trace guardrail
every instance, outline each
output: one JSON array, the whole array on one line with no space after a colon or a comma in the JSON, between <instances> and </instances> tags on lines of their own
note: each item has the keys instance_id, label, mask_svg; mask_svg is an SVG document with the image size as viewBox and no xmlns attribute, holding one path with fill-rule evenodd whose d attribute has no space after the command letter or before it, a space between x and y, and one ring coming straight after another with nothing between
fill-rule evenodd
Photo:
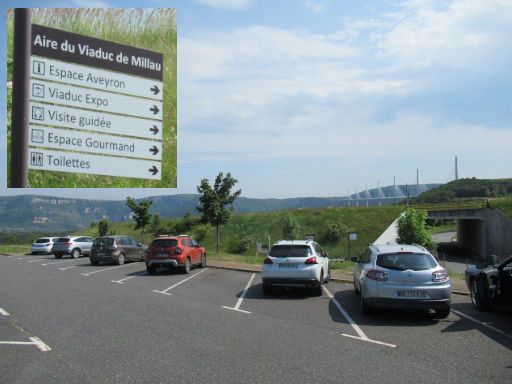
<instances>
[{"instance_id":1,"label":"guardrail","mask_svg":"<svg viewBox=\"0 0 512 384\"><path fill-rule=\"evenodd\" d=\"M473 200L467 200L454 202L440 203L416 204L410 204L410 207L417 209L424 209L428 211L458 210L473 209L477 209L488 208L489 204L487 199L477 199Z\"/></svg>"}]
</instances>

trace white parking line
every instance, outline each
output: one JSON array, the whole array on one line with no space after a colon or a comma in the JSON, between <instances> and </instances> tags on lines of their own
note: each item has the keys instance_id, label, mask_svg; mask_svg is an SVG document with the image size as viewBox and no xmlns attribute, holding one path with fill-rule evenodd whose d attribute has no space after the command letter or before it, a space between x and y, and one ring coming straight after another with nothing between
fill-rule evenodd
<instances>
[{"instance_id":1,"label":"white parking line","mask_svg":"<svg viewBox=\"0 0 512 384\"><path fill-rule=\"evenodd\" d=\"M25 256L16 258L18 260L25 260L34 258L38 258L38 259L42 256Z\"/></svg>"},{"instance_id":2,"label":"white parking line","mask_svg":"<svg viewBox=\"0 0 512 384\"><path fill-rule=\"evenodd\" d=\"M28 339L32 341L28 342L10 341L0 341L0 345L32 345L36 346L39 350L43 352L49 351L52 349L40 339L36 337L31 337Z\"/></svg>"},{"instance_id":3,"label":"white parking line","mask_svg":"<svg viewBox=\"0 0 512 384\"><path fill-rule=\"evenodd\" d=\"M135 277L140 276L147 275L147 271L143 271L143 272L138 273L132 276L119 280L111 280L111 282L120 284L124 284L124 281L126 281Z\"/></svg>"},{"instance_id":4,"label":"white parking line","mask_svg":"<svg viewBox=\"0 0 512 384\"><path fill-rule=\"evenodd\" d=\"M208 270L208 268L205 268L199 272L187 278L168 288L163 291L153 290L153 292L154 292L166 295L173 295L167 292L172 289L189 280Z\"/></svg>"},{"instance_id":5,"label":"white parking line","mask_svg":"<svg viewBox=\"0 0 512 384\"><path fill-rule=\"evenodd\" d=\"M510 335L495 327L490 325L486 322L482 322L470 316L456 310L452 309L451 310L451 311L460 317L462 317L472 321L502 335L510 339L512 339L512 335Z\"/></svg>"},{"instance_id":6,"label":"white parking line","mask_svg":"<svg viewBox=\"0 0 512 384\"><path fill-rule=\"evenodd\" d=\"M118 268L125 267L131 264L124 264L122 265L116 266L99 270L93 271L94 272L85 273L81 273L81 275L87 276L104 271L105 271Z\"/></svg>"},{"instance_id":7,"label":"white parking line","mask_svg":"<svg viewBox=\"0 0 512 384\"><path fill-rule=\"evenodd\" d=\"M57 268L60 270L66 270L77 267L77 265L72 265L74 266L63 267Z\"/></svg>"},{"instance_id":8,"label":"white parking line","mask_svg":"<svg viewBox=\"0 0 512 384\"><path fill-rule=\"evenodd\" d=\"M239 309L245 297L248 290L249 289L256 274L254 273L253 273L246 286L244 290L240 296L235 306L236 307L232 307L222 306L222 308L228 309L245 313L250 314L251 312L245 310L241 310Z\"/></svg>"},{"instance_id":9,"label":"white parking line","mask_svg":"<svg viewBox=\"0 0 512 384\"><path fill-rule=\"evenodd\" d=\"M343 336L363 341L381 345L390 347L395 349L396 345L373 340L367 337L365 333L361 329L353 320L350 316L336 299L328 289L324 285L323 289L347 321L358 335L359 336L355 336L346 334L341 334Z\"/></svg>"},{"instance_id":10,"label":"white parking line","mask_svg":"<svg viewBox=\"0 0 512 384\"><path fill-rule=\"evenodd\" d=\"M11 315L10 314L2 308L0 308L0 315L7 316Z\"/></svg>"},{"instance_id":11,"label":"white parking line","mask_svg":"<svg viewBox=\"0 0 512 384\"><path fill-rule=\"evenodd\" d=\"M73 261L75 261L75 259L70 259L72 260L65 260L56 262L41 264L43 266L51 265L56 264L65 263Z\"/></svg>"},{"instance_id":12,"label":"white parking line","mask_svg":"<svg viewBox=\"0 0 512 384\"><path fill-rule=\"evenodd\" d=\"M27 261L27 263L39 262L47 260L50 260L46 258L43 259L38 259Z\"/></svg>"}]
</instances>

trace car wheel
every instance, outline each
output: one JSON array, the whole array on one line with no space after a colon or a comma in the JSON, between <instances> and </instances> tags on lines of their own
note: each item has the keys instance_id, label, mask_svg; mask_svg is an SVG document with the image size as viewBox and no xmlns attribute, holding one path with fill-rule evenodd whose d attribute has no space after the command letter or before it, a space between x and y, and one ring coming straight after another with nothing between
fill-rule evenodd
<instances>
[{"instance_id":1,"label":"car wheel","mask_svg":"<svg viewBox=\"0 0 512 384\"><path fill-rule=\"evenodd\" d=\"M326 284L330 282L330 277L331 279L330 272L331 274L330 269L331 268L328 268L327 273L327 275L324 281L324 284Z\"/></svg>"},{"instance_id":2,"label":"car wheel","mask_svg":"<svg viewBox=\"0 0 512 384\"><path fill-rule=\"evenodd\" d=\"M155 274L156 270L157 269L153 266L147 266L147 270L148 274L153 275Z\"/></svg>"},{"instance_id":3,"label":"car wheel","mask_svg":"<svg viewBox=\"0 0 512 384\"><path fill-rule=\"evenodd\" d=\"M76 248L72 250L71 255L72 258L79 258L81 254L80 249Z\"/></svg>"},{"instance_id":4,"label":"car wheel","mask_svg":"<svg viewBox=\"0 0 512 384\"><path fill-rule=\"evenodd\" d=\"M262 286L262 288L264 295L270 295L274 292L273 291L272 285L263 283Z\"/></svg>"},{"instance_id":5,"label":"car wheel","mask_svg":"<svg viewBox=\"0 0 512 384\"><path fill-rule=\"evenodd\" d=\"M324 280L323 272L322 270L319 281L319 285L316 287L315 287L313 292L315 296L322 296L322 288Z\"/></svg>"},{"instance_id":6,"label":"car wheel","mask_svg":"<svg viewBox=\"0 0 512 384\"><path fill-rule=\"evenodd\" d=\"M186 274L190 273L191 267L191 262L189 258L187 258L185 262L185 264L183 268L183 273Z\"/></svg>"},{"instance_id":7,"label":"car wheel","mask_svg":"<svg viewBox=\"0 0 512 384\"><path fill-rule=\"evenodd\" d=\"M118 257L117 262L118 265L123 265L125 262L125 256L122 252Z\"/></svg>"},{"instance_id":8,"label":"car wheel","mask_svg":"<svg viewBox=\"0 0 512 384\"><path fill-rule=\"evenodd\" d=\"M95 266L99 265L99 261L98 260L90 259L90 261L91 265Z\"/></svg>"},{"instance_id":9,"label":"car wheel","mask_svg":"<svg viewBox=\"0 0 512 384\"><path fill-rule=\"evenodd\" d=\"M361 311L364 315L368 315L371 314L372 310L372 309L367 303L364 297L363 296L362 292L360 292L360 305Z\"/></svg>"},{"instance_id":10,"label":"car wheel","mask_svg":"<svg viewBox=\"0 0 512 384\"><path fill-rule=\"evenodd\" d=\"M354 287L354 293L359 294L360 292L357 285L356 280L354 275L353 285Z\"/></svg>"},{"instance_id":11,"label":"car wheel","mask_svg":"<svg viewBox=\"0 0 512 384\"><path fill-rule=\"evenodd\" d=\"M207 264L206 254L202 254L201 257L201 261L199 265L200 268L204 268L208 265Z\"/></svg>"},{"instance_id":12,"label":"car wheel","mask_svg":"<svg viewBox=\"0 0 512 384\"><path fill-rule=\"evenodd\" d=\"M450 313L450 308L445 309L435 310L435 317L438 318L443 319L448 317Z\"/></svg>"},{"instance_id":13,"label":"car wheel","mask_svg":"<svg viewBox=\"0 0 512 384\"><path fill-rule=\"evenodd\" d=\"M54 254L54 255L56 259L59 259L63 256L60 254Z\"/></svg>"},{"instance_id":14,"label":"car wheel","mask_svg":"<svg viewBox=\"0 0 512 384\"><path fill-rule=\"evenodd\" d=\"M473 304L477 309L481 311L485 311L489 309L491 305L489 289L485 276L478 276L471 280L470 289L471 300Z\"/></svg>"}]
</instances>

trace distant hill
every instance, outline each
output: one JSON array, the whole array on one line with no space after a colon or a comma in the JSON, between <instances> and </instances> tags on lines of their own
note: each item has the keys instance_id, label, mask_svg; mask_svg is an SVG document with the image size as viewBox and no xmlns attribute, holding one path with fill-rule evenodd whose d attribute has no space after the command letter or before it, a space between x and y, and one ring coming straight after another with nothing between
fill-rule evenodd
<instances>
[{"instance_id":1,"label":"distant hill","mask_svg":"<svg viewBox=\"0 0 512 384\"><path fill-rule=\"evenodd\" d=\"M497 198L501 197L512 196L512 179L486 179L466 178L453 181L426 192L412 199L411 202L416 203L430 203L447 202L471 198Z\"/></svg>"},{"instance_id":2,"label":"distant hill","mask_svg":"<svg viewBox=\"0 0 512 384\"><path fill-rule=\"evenodd\" d=\"M0 231L67 231L71 232L81 228L89 227L91 222L96 222L107 217L111 222L124 221L130 219L130 210L126 207L125 200L115 201L62 198L47 196L22 195L0 197ZM416 185L407 186L403 185L395 187L391 186L360 192L347 197L314 197L275 199L263 199L240 197L235 201L235 211L240 213L255 212L266 212L285 209L314 208L362 205L367 206L390 204L404 199L407 195L412 196L439 186L439 184L421 184L418 189ZM149 197L153 201L152 212L160 214L161 218L173 218L182 217L187 213L197 214L196 207L199 201L199 194L178 194L174 195Z\"/></svg>"}]
</instances>

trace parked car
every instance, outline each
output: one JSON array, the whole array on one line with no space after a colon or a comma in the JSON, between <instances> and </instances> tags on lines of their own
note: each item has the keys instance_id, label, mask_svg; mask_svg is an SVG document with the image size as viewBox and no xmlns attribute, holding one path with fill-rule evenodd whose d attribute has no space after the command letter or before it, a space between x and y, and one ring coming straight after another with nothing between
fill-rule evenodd
<instances>
[{"instance_id":1,"label":"parked car","mask_svg":"<svg viewBox=\"0 0 512 384\"><path fill-rule=\"evenodd\" d=\"M360 257L351 258L356 264L354 268L354 289L360 296L360 305L362 313L369 314L373 308L389 308L435 310L436 317L445 318L449 315L451 304L451 282L447 270L440 266L434 257L423 247L416 245L397 244L393 245L378 245L370 244Z\"/></svg>"},{"instance_id":2,"label":"parked car","mask_svg":"<svg viewBox=\"0 0 512 384\"><path fill-rule=\"evenodd\" d=\"M56 239L57 241L57 237L42 237L44 238L39 238L32 243L31 253L33 254L42 253L47 254L51 254L52 252L53 244Z\"/></svg>"},{"instance_id":3,"label":"parked car","mask_svg":"<svg viewBox=\"0 0 512 384\"><path fill-rule=\"evenodd\" d=\"M465 280L471 294L471 299L474 306L481 311L489 310L494 306L503 306L512 309L512 255L500 263L496 263L496 257L492 257L490 261L481 265L472 266L467 268L465 272Z\"/></svg>"},{"instance_id":4,"label":"parked car","mask_svg":"<svg viewBox=\"0 0 512 384\"><path fill-rule=\"evenodd\" d=\"M321 248L319 244L312 240L281 240L272 245L269 253L263 261L262 274L262 286L264 294L268 295L272 293L274 287L279 287L283 286L292 287L304 287L313 289L315 295L322 296L322 285L329 282L330 278L330 274L328 254Z\"/></svg>"},{"instance_id":5,"label":"parked car","mask_svg":"<svg viewBox=\"0 0 512 384\"><path fill-rule=\"evenodd\" d=\"M90 256L90 261L92 265L97 265L101 262L113 262L119 265L123 265L127 261L143 261L147 250L147 246L141 243L132 237L123 235L114 235L96 238L92 246Z\"/></svg>"},{"instance_id":6,"label":"parked car","mask_svg":"<svg viewBox=\"0 0 512 384\"><path fill-rule=\"evenodd\" d=\"M60 259L64 255L69 255L73 258L77 258L83 255L86 256L90 254L92 245L94 240L93 238L85 236L70 236L59 238L54 242L52 251L56 259Z\"/></svg>"},{"instance_id":7,"label":"parked car","mask_svg":"<svg viewBox=\"0 0 512 384\"><path fill-rule=\"evenodd\" d=\"M175 236L167 235L161 235L153 240L148 249L145 261L148 273L153 275L158 268L180 268L185 274L189 273L193 265L203 268L207 266L207 255L206 250L203 246L199 244L191 237L187 235L179 235Z\"/></svg>"}]
</instances>

